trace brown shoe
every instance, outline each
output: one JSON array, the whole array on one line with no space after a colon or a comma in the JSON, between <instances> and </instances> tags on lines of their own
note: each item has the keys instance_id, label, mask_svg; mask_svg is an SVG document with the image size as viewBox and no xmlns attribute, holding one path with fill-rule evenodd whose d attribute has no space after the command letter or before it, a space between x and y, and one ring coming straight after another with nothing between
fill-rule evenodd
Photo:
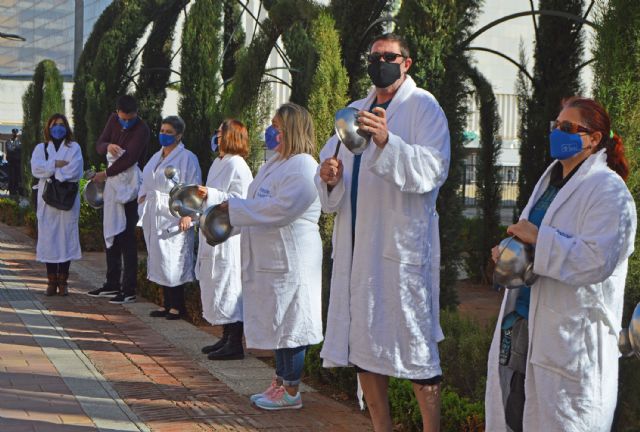
<instances>
[{"instance_id":1,"label":"brown shoe","mask_svg":"<svg viewBox=\"0 0 640 432\"><path fill-rule=\"evenodd\" d=\"M58 285L58 279L56 274L47 274L48 280L47 286L45 294L47 296L52 296L56 295L56 293Z\"/></svg>"},{"instance_id":2,"label":"brown shoe","mask_svg":"<svg viewBox=\"0 0 640 432\"><path fill-rule=\"evenodd\" d=\"M66 274L60 273L57 280L58 282L58 295L63 296L67 296L68 294L68 273Z\"/></svg>"}]
</instances>

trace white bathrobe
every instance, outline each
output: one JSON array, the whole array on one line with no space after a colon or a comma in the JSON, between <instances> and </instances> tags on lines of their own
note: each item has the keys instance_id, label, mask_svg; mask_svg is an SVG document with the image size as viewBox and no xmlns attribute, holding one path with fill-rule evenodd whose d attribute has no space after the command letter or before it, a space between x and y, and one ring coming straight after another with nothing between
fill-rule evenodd
<instances>
[{"instance_id":1,"label":"white bathrobe","mask_svg":"<svg viewBox=\"0 0 640 432\"><path fill-rule=\"evenodd\" d=\"M137 164L134 164L126 170L106 179L103 195L104 204L103 209L103 234L107 248L112 247L115 236L123 232L126 228L126 218L124 206L127 203L137 198L142 178L142 174ZM108 166L110 166L119 158L107 153Z\"/></svg>"},{"instance_id":2,"label":"white bathrobe","mask_svg":"<svg viewBox=\"0 0 640 432\"><path fill-rule=\"evenodd\" d=\"M147 264L147 278L151 281L163 286L172 287L181 285L194 280L194 232L193 228L183 232L177 231L167 232L167 228L177 226L180 219L171 214L168 207L169 193L174 184L164 176L164 168L170 165L176 167L179 171L178 179L180 183L189 184L199 184L201 180L201 172L198 162L197 157L181 143L162 161L162 149L153 155L144 168L142 185L139 192L139 197L145 196L141 222L148 253Z\"/></svg>"},{"instance_id":3,"label":"white bathrobe","mask_svg":"<svg viewBox=\"0 0 640 432\"><path fill-rule=\"evenodd\" d=\"M237 235L214 247L207 244L204 235L200 232L198 255L196 266L196 274L200 287L203 316L208 322L214 325L219 325L242 321L242 294L241 253L240 236ZM246 198L249 185L253 178L250 169L244 159L238 155L226 155L222 158L216 158L210 168L207 179L208 197L202 208L204 209L222 202L232 197Z\"/></svg>"},{"instance_id":4,"label":"white bathrobe","mask_svg":"<svg viewBox=\"0 0 640 432\"><path fill-rule=\"evenodd\" d=\"M606 166L606 155L603 150L588 158L557 195L546 213L539 230L534 261L534 271L540 278L532 285L529 316L529 340L525 385L524 431L610 432L616 403L618 384L618 356L617 339L621 326L627 260L633 250L637 219L634 202L623 180ZM498 372L500 333L498 324L489 354L486 396L486 413L487 431L498 432L507 431ZM521 217L526 220L532 207L548 186L552 164L541 177ZM514 308L517 290L509 290L505 294L498 322Z\"/></svg>"},{"instance_id":5,"label":"white bathrobe","mask_svg":"<svg viewBox=\"0 0 640 432\"><path fill-rule=\"evenodd\" d=\"M36 252L36 261L50 263L62 263L68 261L81 259L81 251L79 239L79 228L80 200L79 193L72 208L67 211L54 208L45 203L42 197L46 180L55 175L56 180L63 181L78 182L83 175L83 160L80 146L75 142L71 142L67 145L62 143L57 152L53 143L49 141L47 145L48 161L45 157L44 143L40 143L34 149L31 160L31 168L33 176L39 179L37 187L37 203L38 237ZM55 160L69 161L67 165L61 168L55 168Z\"/></svg>"},{"instance_id":6,"label":"white bathrobe","mask_svg":"<svg viewBox=\"0 0 640 432\"><path fill-rule=\"evenodd\" d=\"M439 274L440 256L438 218L436 200L439 189L447 177L450 154L450 140L447 121L440 106L431 94L419 88L408 76L386 110L389 133L388 143L381 150L371 141L362 155L359 177L354 249L352 254L351 188L352 182L353 154L342 145L338 157L344 164L343 178L329 194L326 184L316 175L316 182L324 212L337 212L333 235L333 268L330 299L325 340L321 354L325 367L356 365L371 372L391 376L414 379L427 379L441 374L437 344L444 337L439 322ZM321 161L332 157L338 140L335 135L327 142L320 155ZM357 109L369 110L376 97L373 90L367 97L352 104Z\"/></svg>"},{"instance_id":7,"label":"white bathrobe","mask_svg":"<svg viewBox=\"0 0 640 432\"><path fill-rule=\"evenodd\" d=\"M318 343L322 340L321 292L322 246L317 223L320 215L320 205L313 179L318 165L311 155L305 154L294 155L285 160L278 159L277 153L261 168L249 188L247 199L229 198L230 221L233 226L241 228L244 328L247 347L265 349L291 348Z\"/></svg>"}]
</instances>

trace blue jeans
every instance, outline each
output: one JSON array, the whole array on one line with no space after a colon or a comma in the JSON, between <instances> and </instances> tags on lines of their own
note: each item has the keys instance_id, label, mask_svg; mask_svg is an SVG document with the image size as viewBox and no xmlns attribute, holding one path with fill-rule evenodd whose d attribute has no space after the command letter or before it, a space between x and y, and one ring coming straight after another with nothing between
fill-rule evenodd
<instances>
[{"instance_id":1,"label":"blue jeans","mask_svg":"<svg viewBox=\"0 0 640 432\"><path fill-rule=\"evenodd\" d=\"M276 376L282 379L284 386L296 386L300 384L306 351L309 346L301 346L294 348L284 348L275 350L276 371Z\"/></svg>"}]
</instances>

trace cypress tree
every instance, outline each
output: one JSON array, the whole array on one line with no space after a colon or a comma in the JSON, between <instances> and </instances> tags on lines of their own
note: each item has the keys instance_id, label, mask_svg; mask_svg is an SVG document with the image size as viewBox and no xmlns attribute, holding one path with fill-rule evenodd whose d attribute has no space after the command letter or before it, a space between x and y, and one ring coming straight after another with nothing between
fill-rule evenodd
<instances>
[{"instance_id":1,"label":"cypress tree","mask_svg":"<svg viewBox=\"0 0 640 432\"><path fill-rule=\"evenodd\" d=\"M147 123L151 131L151 139L148 151L148 156L160 148L157 139L159 132L162 114L162 109L166 96L166 88L171 75L171 62L173 58L172 45L173 45L175 25L182 10L189 0L177 0L167 4L162 12L157 15L144 47L141 60L141 66L135 95L139 104L139 114Z\"/></svg>"},{"instance_id":2,"label":"cypress tree","mask_svg":"<svg viewBox=\"0 0 640 432\"><path fill-rule=\"evenodd\" d=\"M451 141L451 158L448 177L441 189L438 197L437 208L440 215L441 263L440 280L441 296L440 303L443 308L455 307L458 302L455 288L460 260L460 244L458 240L462 222L462 201L459 195L461 180L463 152L463 134L466 124L467 110L466 101L470 91L466 76L469 60L460 43L469 36L479 9L480 0L465 0L454 3L448 0L427 1L419 0L407 0L402 3L398 16L399 33L408 41L414 64L409 72L419 86L431 92L439 102L447 117Z\"/></svg>"},{"instance_id":3,"label":"cypress tree","mask_svg":"<svg viewBox=\"0 0 640 432\"><path fill-rule=\"evenodd\" d=\"M640 84L640 41L637 30L640 26L640 4L634 0L610 0L602 10L597 20L599 27L596 33L594 53L596 60L594 71L595 84L594 89L595 96L607 109L611 117L613 130L622 137L626 155L630 164L630 173L627 183L636 203L640 203ZM640 401L637 396L637 390L640 383L640 370L632 359L620 359L620 370L617 420L612 430L621 431L640 430ZM640 300L640 236L636 235L635 242L635 253L630 257L625 292L623 324L626 328L633 310Z\"/></svg>"},{"instance_id":4,"label":"cypress tree","mask_svg":"<svg viewBox=\"0 0 640 432\"><path fill-rule=\"evenodd\" d=\"M33 79L22 98L24 117L24 125L22 139L22 168L23 188L26 195L30 197L31 191L30 183L27 179L32 179L30 164L31 155L36 145L43 141L43 129L48 119L55 113L64 113L63 86L62 78L54 62L50 60L42 60L35 68Z\"/></svg>"},{"instance_id":5,"label":"cypress tree","mask_svg":"<svg viewBox=\"0 0 640 432\"><path fill-rule=\"evenodd\" d=\"M520 165L518 206L519 212L524 208L538 180L551 161L548 141L550 121L555 120L560 110L560 105L563 98L579 94L581 89L579 65L583 56L583 41L582 26L565 18L541 15L538 24L538 36L535 47L532 95L526 105L527 113L526 140L522 141L520 150L521 160L528 162ZM539 9L567 12L578 17L582 16L582 0L540 0Z\"/></svg>"},{"instance_id":6,"label":"cypress tree","mask_svg":"<svg viewBox=\"0 0 640 432\"><path fill-rule=\"evenodd\" d=\"M179 111L187 126L184 137L184 143L197 155L204 172L208 169L211 161L210 139L213 131L217 128L222 119L219 103L221 88L221 76L222 30L222 0L197 0L192 6L185 20L182 35L182 44L181 77Z\"/></svg>"},{"instance_id":7,"label":"cypress tree","mask_svg":"<svg viewBox=\"0 0 640 432\"><path fill-rule=\"evenodd\" d=\"M226 82L234 76L236 69L236 56L238 52L244 45L245 37L245 33L241 24L240 20L242 12L238 4L237 0L224 0L223 7L224 15L223 44L225 48L223 53L222 76L223 82Z\"/></svg>"},{"instance_id":8,"label":"cypress tree","mask_svg":"<svg viewBox=\"0 0 640 432\"><path fill-rule=\"evenodd\" d=\"M491 257L490 249L500 241L500 218L499 209L501 197L501 177L497 168L497 161L501 148L501 142L497 135L499 131L500 123L496 98L490 83L475 67L469 67L469 76L475 89L475 93L480 109L480 148L476 170L476 178L478 205L480 209L480 230L478 237L478 242L475 246L470 261L475 266L471 268L471 276L478 282L489 283L489 276L486 271L486 267L490 263Z\"/></svg>"}]
</instances>

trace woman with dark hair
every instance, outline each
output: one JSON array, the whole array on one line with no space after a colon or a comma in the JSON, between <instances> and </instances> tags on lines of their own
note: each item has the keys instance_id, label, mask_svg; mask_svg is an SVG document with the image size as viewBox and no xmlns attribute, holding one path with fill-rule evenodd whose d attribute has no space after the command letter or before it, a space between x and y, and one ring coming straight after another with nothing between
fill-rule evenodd
<instances>
[{"instance_id":1,"label":"woman with dark hair","mask_svg":"<svg viewBox=\"0 0 640 432\"><path fill-rule=\"evenodd\" d=\"M169 320L178 319L185 313L184 285L194 280L194 232L190 217L174 217L169 210L169 192L176 184L164 175L165 168L171 166L177 169L176 182L187 184L199 184L201 180L201 173L197 157L185 147L181 140L185 130L185 122L179 116L168 116L162 120L159 138L161 149L153 155L143 169L142 182L138 196L140 219L148 254L147 261L147 279L161 286L163 290L164 300L163 308L150 312L151 317L164 317Z\"/></svg>"},{"instance_id":2,"label":"woman with dark hair","mask_svg":"<svg viewBox=\"0 0 640 432\"><path fill-rule=\"evenodd\" d=\"M215 344L203 347L202 352L212 360L223 360L240 359L244 357L242 342L243 330L240 236L234 236L214 247L209 245L201 232L196 267L196 277L199 278L203 316L211 325L223 325L223 337ZM207 177L206 186L199 187L199 194L205 201L203 208L215 205L232 197L246 198L248 188L253 178L250 169L245 160L249 152L249 140L247 128L238 120L228 119L223 122L213 136L211 146L213 153L218 152L218 157L213 161Z\"/></svg>"},{"instance_id":3,"label":"woman with dark hair","mask_svg":"<svg viewBox=\"0 0 640 432\"><path fill-rule=\"evenodd\" d=\"M80 208L79 194L76 194L75 200L70 210L62 210L44 202L43 193L46 184L54 179L60 182L79 182L83 171L83 160L80 145L72 140L72 132L66 117L61 114L54 114L49 118L44 129L45 142L39 144L34 148L31 159L31 168L33 176L39 179L37 187L37 205L38 235L35 260L46 263L48 282L46 292L47 297L57 294L64 296L68 295L68 281L70 261L81 259L78 225Z\"/></svg>"},{"instance_id":4,"label":"woman with dark hair","mask_svg":"<svg viewBox=\"0 0 640 432\"><path fill-rule=\"evenodd\" d=\"M628 171L621 138L612 131L610 118L604 108L592 99L573 97L565 101L550 133L550 154L555 160L539 180L518 223L508 227L508 233L535 247L534 272L538 277L532 286L508 290L505 295L489 356L486 401L487 431L578 431L603 432L610 430L616 405L618 381L618 352L617 338L620 331L627 261L633 250L637 219L634 201L625 184ZM493 256L496 261L500 252L494 247Z\"/></svg>"}]
</instances>

